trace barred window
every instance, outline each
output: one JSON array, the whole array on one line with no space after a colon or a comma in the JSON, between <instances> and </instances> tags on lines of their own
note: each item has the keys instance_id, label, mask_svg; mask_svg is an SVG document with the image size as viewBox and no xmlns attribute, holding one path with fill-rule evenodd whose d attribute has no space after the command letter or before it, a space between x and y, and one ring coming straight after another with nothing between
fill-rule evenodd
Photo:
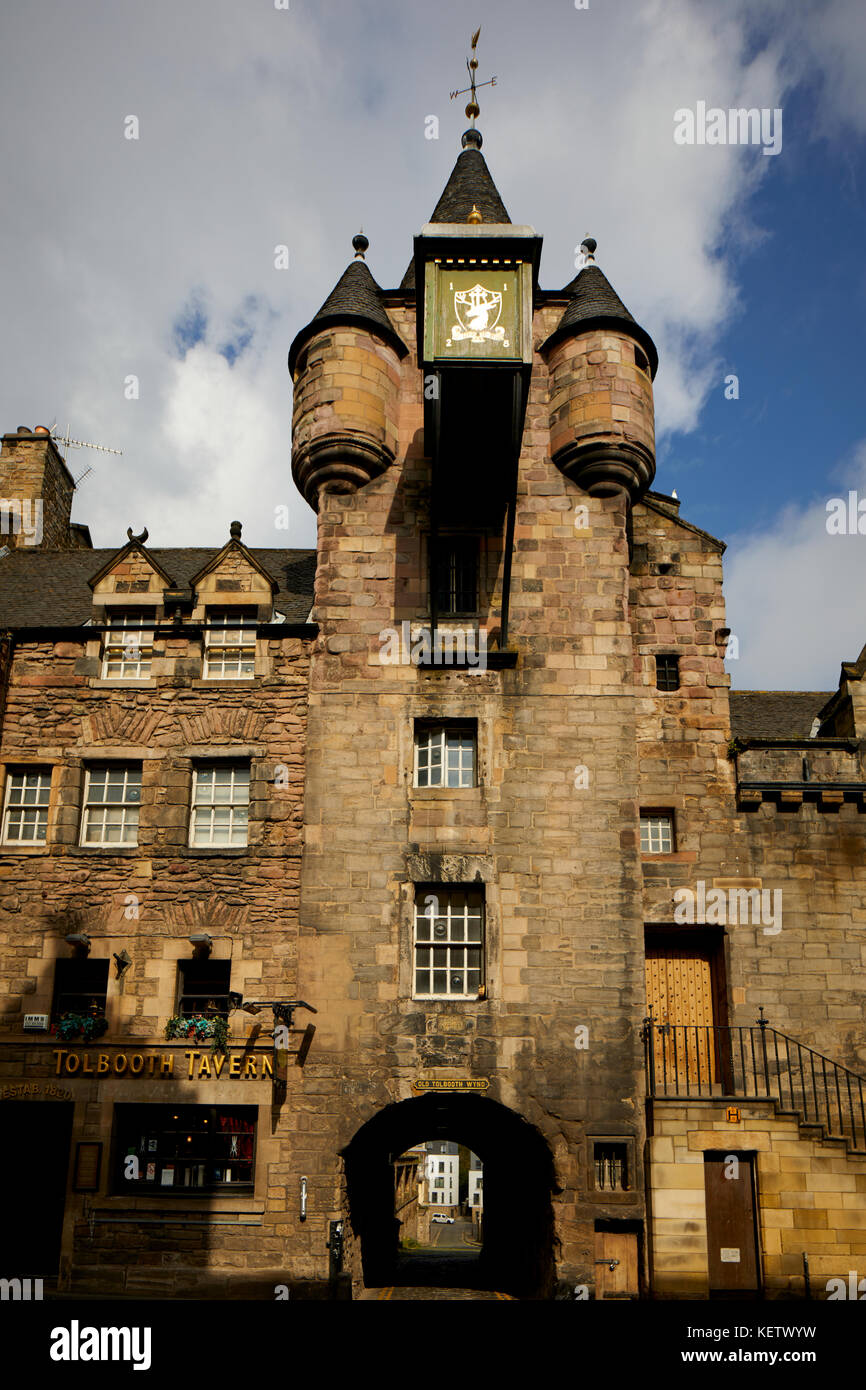
<instances>
[{"instance_id":1,"label":"barred window","mask_svg":"<svg viewBox=\"0 0 866 1390\"><path fill-rule=\"evenodd\" d=\"M3 842L9 844L38 844L46 842L51 775L51 768L31 768L24 770L9 770L6 778L5 799L3 819Z\"/></svg>"},{"instance_id":2,"label":"barred window","mask_svg":"<svg viewBox=\"0 0 866 1390\"><path fill-rule=\"evenodd\" d=\"M483 947L483 893L476 889L457 889L434 885L427 888L420 887L416 890L414 963L416 997L443 998L476 998L482 983Z\"/></svg>"},{"instance_id":3,"label":"barred window","mask_svg":"<svg viewBox=\"0 0 866 1390\"><path fill-rule=\"evenodd\" d=\"M190 839L190 845L208 847L238 847L247 845L250 772L249 764L212 763L198 765L195 770Z\"/></svg>"},{"instance_id":4,"label":"barred window","mask_svg":"<svg viewBox=\"0 0 866 1390\"><path fill-rule=\"evenodd\" d=\"M140 764L91 764L87 769L81 840L82 845L137 845L141 791L142 769Z\"/></svg>"},{"instance_id":5,"label":"barred window","mask_svg":"<svg viewBox=\"0 0 866 1390\"><path fill-rule=\"evenodd\" d=\"M108 614L104 638L102 672L102 678L123 679L147 678L150 674L153 649L153 614L140 611L122 610Z\"/></svg>"},{"instance_id":6,"label":"barred window","mask_svg":"<svg viewBox=\"0 0 866 1390\"><path fill-rule=\"evenodd\" d=\"M470 787L475 785L476 735L474 726L467 721L461 725L431 724L417 723L415 730L415 786L419 788L430 787Z\"/></svg>"},{"instance_id":7,"label":"barred window","mask_svg":"<svg viewBox=\"0 0 866 1390\"><path fill-rule=\"evenodd\" d=\"M625 1143L595 1143L594 1151L595 1186L597 1190L618 1191L629 1189L628 1160L628 1149Z\"/></svg>"},{"instance_id":8,"label":"barred window","mask_svg":"<svg viewBox=\"0 0 866 1390\"><path fill-rule=\"evenodd\" d=\"M667 692L674 691L680 688L679 667L679 656L674 654L664 654L655 656L656 668L656 684L658 689Z\"/></svg>"},{"instance_id":9,"label":"barred window","mask_svg":"<svg viewBox=\"0 0 866 1390\"><path fill-rule=\"evenodd\" d=\"M208 609L205 638L204 677L209 679L240 678L251 678L255 672L255 632L257 621L257 613L255 608L236 607L227 609Z\"/></svg>"},{"instance_id":10,"label":"barred window","mask_svg":"<svg viewBox=\"0 0 866 1390\"><path fill-rule=\"evenodd\" d=\"M441 616L477 613L478 603L479 538L475 536L459 537L438 537L435 545L436 561L435 584L437 614Z\"/></svg>"},{"instance_id":11,"label":"barred window","mask_svg":"<svg viewBox=\"0 0 866 1390\"><path fill-rule=\"evenodd\" d=\"M673 831L672 816L663 814L641 815L640 820L641 853L665 854L673 852Z\"/></svg>"}]
</instances>

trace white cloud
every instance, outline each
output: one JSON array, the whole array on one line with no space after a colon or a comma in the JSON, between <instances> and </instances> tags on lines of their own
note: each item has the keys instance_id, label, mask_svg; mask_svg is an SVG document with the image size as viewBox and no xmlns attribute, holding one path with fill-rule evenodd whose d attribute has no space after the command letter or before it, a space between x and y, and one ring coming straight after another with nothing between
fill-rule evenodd
<instances>
[{"instance_id":1,"label":"white cloud","mask_svg":"<svg viewBox=\"0 0 866 1390\"><path fill-rule=\"evenodd\" d=\"M166 519L151 535L208 544L225 534L226 507L246 521L245 537L261 545L313 543L316 521L290 483L290 388L284 362L290 340L322 302L351 257L350 238L361 223L372 241L368 262L382 285L398 284L411 252L411 237L429 215L459 151L463 99L449 104L448 89L463 84L463 48L471 29L459 0L429 6L332 0L325 6L242 6L231 0L151 0L146 6L81 0L74 6L14 8L6 18L0 152L16 176L5 185L0 254L15 269L3 297L5 331L0 340L0 429L69 420L74 435L124 449L123 457L72 454L73 472L95 467L76 500L75 517L91 523L97 545L120 542L134 513ZM755 7L741 0L720 7L697 0L640 0L577 11L563 0L477 0L483 78L496 71L500 82L481 94L484 151L512 218L533 222L545 236L541 283L558 288L574 275L574 248L587 232L599 240L599 264L661 350L656 399L660 434L694 429L711 383L721 379L715 344L739 305L736 261L764 231L749 222L749 194L779 161L742 148L688 149L673 143L673 112L700 99L720 105L778 106L795 78L819 65L840 86L826 119L841 121L857 96L857 55L843 37L859 20L849 0L832 0L789 26L787 5L774 11L779 38L755 51L748 38ZM265 306L251 348L228 372L206 354L178 374L170 327L196 285L206 294L215 335L251 294ZM292 499L292 531L274 536L269 517ZM132 113L141 119L141 140L123 139L123 120ZM125 401L122 382L132 372L141 380L140 400ZM290 247L291 269L274 270L273 249L282 242ZM424 139L424 119L440 116L440 140ZM204 435L194 445L192 420Z\"/></svg>"},{"instance_id":2,"label":"white cloud","mask_svg":"<svg viewBox=\"0 0 866 1390\"><path fill-rule=\"evenodd\" d=\"M856 659L866 639L866 608L859 602L866 591L866 535L829 535L827 504L831 497L847 499L850 489L866 502L866 439L858 445L849 464L835 471L835 490L802 506L784 506L776 522L757 533L735 535L725 556L727 621L739 643L739 659L728 664L735 689L836 689L840 663Z\"/></svg>"}]
</instances>

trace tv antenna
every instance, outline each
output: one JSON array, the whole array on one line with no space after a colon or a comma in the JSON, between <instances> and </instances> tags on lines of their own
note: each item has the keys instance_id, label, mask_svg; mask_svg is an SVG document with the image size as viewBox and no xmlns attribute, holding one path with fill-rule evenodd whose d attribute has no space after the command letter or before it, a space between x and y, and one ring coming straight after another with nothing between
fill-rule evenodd
<instances>
[{"instance_id":1,"label":"tv antenna","mask_svg":"<svg viewBox=\"0 0 866 1390\"><path fill-rule=\"evenodd\" d=\"M123 451L87 441L81 441L71 437L69 432L70 428L68 423L65 435L58 435L55 431L53 422L48 433L56 444L61 444L69 448L86 448L116 455L122 455ZM75 489L93 470L92 465L83 471L74 481Z\"/></svg>"}]
</instances>

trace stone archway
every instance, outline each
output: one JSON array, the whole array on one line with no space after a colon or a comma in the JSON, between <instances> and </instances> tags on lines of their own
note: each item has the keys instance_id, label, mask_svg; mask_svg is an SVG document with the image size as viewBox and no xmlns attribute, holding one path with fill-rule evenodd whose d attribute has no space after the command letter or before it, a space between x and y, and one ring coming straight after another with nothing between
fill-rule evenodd
<instances>
[{"instance_id":1,"label":"stone archway","mask_svg":"<svg viewBox=\"0 0 866 1390\"><path fill-rule=\"evenodd\" d=\"M398 1250L398 1228L393 1209L393 1160L413 1145L428 1139L447 1139L464 1145L480 1156L485 1168L484 1245L479 1265L484 1286L531 1298L552 1297L555 1276L553 1252L554 1228L551 1195L556 1189L553 1157L541 1133L515 1112L497 1102L473 1095L435 1093L389 1105L364 1124L343 1151L351 1231L360 1245L364 1282L369 1286L394 1282Z\"/></svg>"}]
</instances>

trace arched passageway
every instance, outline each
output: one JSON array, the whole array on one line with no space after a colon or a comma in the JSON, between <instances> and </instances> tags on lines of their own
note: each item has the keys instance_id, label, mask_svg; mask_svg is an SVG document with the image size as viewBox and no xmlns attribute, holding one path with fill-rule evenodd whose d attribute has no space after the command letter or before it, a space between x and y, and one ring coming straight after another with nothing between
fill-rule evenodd
<instances>
[{"instance_id":1,"label":"arched passageway","mask_svg":"<svg viewBox=\"0 0 866 1390\"><path fill-rule=\"evenodd\" d=\"M343 1151L352 1232L361 1245L364 1281L367 1287L400 1282L398 1254L399 1225L394 1216L394 1161L409 1148L423 1141L442 1138L462 1144L480 1157L484 1165L484 1241L476 1278L477 1285L531 1298L550 1297L554 1282L552 1191L556 1191L553 1159L543 1136L519 1115L496 1101L473 1095L435 1093L390 1105L366 1122Z\"/></svg>"}]
</instances>

